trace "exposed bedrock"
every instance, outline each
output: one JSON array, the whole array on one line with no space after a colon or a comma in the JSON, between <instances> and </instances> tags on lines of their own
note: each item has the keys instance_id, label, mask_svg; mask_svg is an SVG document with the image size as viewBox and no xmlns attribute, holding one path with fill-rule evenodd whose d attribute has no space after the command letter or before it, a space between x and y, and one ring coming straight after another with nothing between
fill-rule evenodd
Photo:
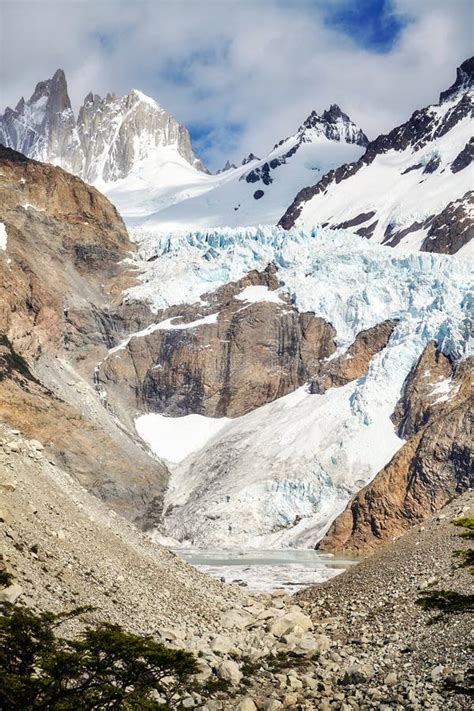
<instances>
[{"instance_id":1,"label":"exposed bedrock","mask_svg":"<svg viewBox=\"0 0 474 711\"><path fill-rule=\"evenodd\" d=\"M407 438L406 443L376 477L351 500L345 510L334 522L326 535L318 545L321 550L364 553L392 540L416 523L430 516L457 495L474 486L472 459L472 385L473 359L469 358L454 364L436 348L436 344L429 343L408 377L393 417L400 436Z\"/></svg>"},{"instance_id":2,"label":"exposed bedrock","mask_svg":"<svg viewBox=\"0 0 474 711\"><path fill-rule=\"evenodd\" d=\"M344 353L337 357L318 364L318 372L311 378L309 386L312 393L322 394L331 387L339 387L366 374L372 357L385 348L398 321L392 319L382 322L371 328L358 333L354 341Z\"/></svg>"},{"instance_id":3,"label":"exposed bedrock","mask_svg":"<svg viewBox=\"0 0 474 711\"><path fill-rule=\"evenodd\" d=\"M158 327L147 334L134 336L124 347L109 354L100 369L100 379L109 394L112 404L123 396L125 383L128 387L130 407L174 415L196 413L212 416L239 416L298 388L317 370L319 362L335 351L335 331L332 325L310 313L301 313L275 291L278 285L276 269L271 266L262 272L253 271L240 280L202 297L208 303L170 309L160 313ZM252 293L251 286L260 289L256 298ZM244 295L250 286L248 300Z\"/></svg>"}]
</instances>

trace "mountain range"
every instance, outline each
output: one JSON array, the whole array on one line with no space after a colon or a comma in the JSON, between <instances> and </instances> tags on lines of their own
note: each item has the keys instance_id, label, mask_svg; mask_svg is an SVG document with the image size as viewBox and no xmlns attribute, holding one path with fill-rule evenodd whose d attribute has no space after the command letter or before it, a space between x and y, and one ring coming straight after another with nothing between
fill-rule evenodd
<instances>
[{"instance_id":1,"label":"mountain range","mask_svg":"<svg viewBox=\"0 0 474 711\"><path fill-rule=\"evenodd\" d=\"M474 153L470 124L473 114L473 59L460 65L455 83L441 94L438 103L416 111L407 122L370 142L362 130L335 104L320 114L314 110L292 135L277 142L270 153L261 159L251 153L238 168L229 164L212 176L193 152L189 132L155 101L134 89L125 97L87 95L76 119L71 107L64 71L58 70L50 80L39 82L28 102L21 98L15 109L7 108L0 118L0 142L33 158L60 165L100 188L117 206L130 227L163 232L168 231L279 224L286 229L294 225L310 229L317 225L346 230L389 246L455 253L472 239L472 184L469 167Z\"/></svg>"},{"instance_id":2,"label":"mountain range","mask_svg":"<svg viewBox=\"0 0 474 711\"><path fill-rule=\"evenodd\" d=\"M250 157L212 176L194 154L188 131L154 101L134 89L126 97L88 95L75 118L61 69L0 118L2 207L1 262L4 293L2 415L7 423L46 443L52 458L93 493L156 537L200 545L316 546L354 550L370 549L398 534L472 485L468 439L469 379L472 368L469 353L471 286L468 259L472 245L472 130L474 61L463 62L453 85L441 94L439 102L415 112L405 124L372 141L335 103L320 114L313 111L291 136L279 141L265 158Z\"/></svg>"}]
</instances>

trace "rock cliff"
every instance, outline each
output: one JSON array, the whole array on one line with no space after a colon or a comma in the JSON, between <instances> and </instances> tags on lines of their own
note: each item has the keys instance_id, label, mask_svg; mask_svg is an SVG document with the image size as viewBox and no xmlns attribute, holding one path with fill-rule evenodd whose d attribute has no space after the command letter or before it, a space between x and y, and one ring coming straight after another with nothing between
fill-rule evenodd
<instances>
[{"instance_id":1,"label":"rock cliff","mask_svg":"<svg viewBox=\"0 0 474 711\"><path fill-rule=\"evenodd\" d=\"M408 440L375 478L352 499L345 510L334 522L326 535L318 545L321 550L338 550L365 553L396 538L416 523L427 518L459 494L474 486L472 460L472 384L473 358L465 359L456 364L440 352L435 343L430 343L425 349L406 381L401 399L397 405L393 418L398 427L398 434Z\"/></svg>"},{"instance_id":2,"label":"rock cliff","mask_svg":"<svg viewBox=\"0 0 474 711\"><path fill-rule=\"evenodd\" d=\"M298 388L316 371L320 361L335 352L335 330L329 323L311 313L302 313L274 292L278 285L278 272L272 265L262 272L252 271L241 279L202 296L204 303L172 308L159 313L157 323L128 339L126 343L112 350L99 368L98 377L113 403L128 391L128 409L133 412L138 407L145 411L160 412L174 416L195 413L216 417L237 417Z\"/></svg>"}]
</instances>

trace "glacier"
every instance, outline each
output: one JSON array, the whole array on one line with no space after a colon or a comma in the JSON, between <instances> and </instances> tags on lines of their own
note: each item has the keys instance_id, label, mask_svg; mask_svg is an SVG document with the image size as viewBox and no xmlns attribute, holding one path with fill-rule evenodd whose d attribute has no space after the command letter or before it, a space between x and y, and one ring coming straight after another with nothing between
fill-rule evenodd
<instances>
[{"instance_id":1,"label":"glacier","mask_svg":"<svg viewBox=\"0 0 474 711\"><path fill-rule=\"evenodd\" d=\"M171 468L172 474L165 500L165 530L167 537L190 546L313 547L352 495L371 480L403 444L390 419L407 376L426 344L433 339L454 358L464 358L470 351L473 302L472 270L466 258L390 249L341 231L295 229L288 231L267 227L171 233L142 229L134 231L139 253L134 259L139 282L127 291L125 300L145 299L156 312L173 304L206 301L206 293L255 269L263 269L270 263L276 263L281 286L275 295L286 293L301 311L312 311L336 327L338 352L342 354L358 333L387 319L399 320L386 348L373 358L366 376L320 395L310 394L305 387L224 424L208 439ZM164 456L160 429L150 424L142 434L157 456Z\"/></svg>"}]
</instances>

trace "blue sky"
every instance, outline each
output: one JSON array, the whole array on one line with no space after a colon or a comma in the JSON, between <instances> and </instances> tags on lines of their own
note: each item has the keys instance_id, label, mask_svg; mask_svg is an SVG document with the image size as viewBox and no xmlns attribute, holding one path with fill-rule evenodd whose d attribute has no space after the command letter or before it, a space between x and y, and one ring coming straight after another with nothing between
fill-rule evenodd
<instances>
[{"instance_id":1,"label":"blue sky","mask_svg":"<svg viewBox=\"0 0 474 711\"><path fill-rule=\"evenodd\" d=\"M29 98L37 81L50 77L59 66L66 71L72 101L76 111L87 92L122 94L135 87L155 98L191 130L196 150L214 170L228 159L238 162L251 151L263 155L280 139L294 132L313 109L322 112L330 103L337 103L372 137L405 120L417 108L437 100L438 92L453 82L456 67L472 53L473 0L248 0L33 0L0 0L0 64L1 108L16 103L21 94Z\"/></svg>"},{"instance_id":2,"label":"blue sky","mask_svg":"<svg viewBox=\"0 0 474 711\"><path fill-rule=\"evenodd\" d=\"M390 52L409 20L407 15L397 14L395 6L391 0L348 0L340 3L326 3L325 22L353 39L359 45L374 53L381 53Z\"/></svg>"}]
</instances>

